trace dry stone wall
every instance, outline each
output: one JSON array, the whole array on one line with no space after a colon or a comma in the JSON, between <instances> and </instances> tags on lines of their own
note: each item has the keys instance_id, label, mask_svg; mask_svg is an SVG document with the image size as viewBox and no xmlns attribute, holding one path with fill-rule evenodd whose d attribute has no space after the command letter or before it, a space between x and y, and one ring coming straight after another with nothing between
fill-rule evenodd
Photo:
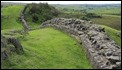
<instances>
[{"instance_id":1,"label":"dry stone wall","mask_svg":"<svg viewBox=\"0 0 122 70\"><path fill-rule=\"evenodd\" d=\"M72 19L59 18L56 18L49 20L41 24L40 28L47 27L53 27L68 33L72 36L76 38L78 41L84 45L84 47L83 47L87 55L87 57L92 65L93 65L93 68L98 69L121 69L121 50L120 46L117 45L114 41L109 38L105 32L104 28L102 28L95 24L91 24L93 23L88 21L78 19L70 18Z\"/></svg>"},{"instance_id":2,"label":"dry stone wall","mask_svg":"<svg viewBox=\"0 0 122 70\"><path fill-rule=\"evenodd\" d=\"M23 9L22 9L20 13L20 17L19 18L22 23L22 25L24 29L25 32L28 32L29 31L29 27L28 27L27 23L24 18L24 14L23 14L25 11L27 7L27 5L25 5Z\"/></svg>"}]
</instances>

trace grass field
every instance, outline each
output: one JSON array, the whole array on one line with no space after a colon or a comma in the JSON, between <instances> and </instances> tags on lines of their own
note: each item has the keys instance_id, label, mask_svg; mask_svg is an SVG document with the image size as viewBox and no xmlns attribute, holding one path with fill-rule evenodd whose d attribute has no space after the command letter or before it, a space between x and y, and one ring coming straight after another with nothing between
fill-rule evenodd
<instances>
[{"instance_id":1,"label":"grass field","mask_svg":"<svg viewBox=\"0 0 122 70\"><path fill-rule=\"evenodd\" d=\"M20 5L14 5L12 6L2 7L1 10L1 15L3 15L3 18L0 20L2 20L1 23L1 29L21 29L22 28L21 21L20 23L18 19L21 9L24 7Z\"/></svg>"},{"instance_id":2,"label":"grass field","mask_svg":"<svg viewBox=\"0 0 122 70\"><path fill-rule=\"evenodd\" d=\"M22 55L17 55L13 54L9 59L9 61L5 62L4 63L2 67L3 68L30 68L28 69L37 68L35 69L42 68L46 69L49 68L62 68L60 69L67 68L65 69L73 68L90 69L92 68L88 60L87 59L85 54L82 48L77 42L76 40L59 31L55 30L51 28L45 28L38 30L30 31L28 37L27 35L24 39L20 39L23 46L24 50L25 53Z\"/></svg>"},{"instance_id":3,"label":"grass field","mask_svg":"<svg viewBox=\"0 0 122 70\"><path fill-rule=\"evenodd\" d=\"M96 8L98 9L89 10L89 12L94 13L101 15L109 15L107 14L111 15L120 14L121 13L121 9L119 8Z\"/></svg>"},{"instance_id":4,"label":"grass field","mask_svg":"<svg viewBox=\"0 0 122 70\"><path fill-rule=\"evenodd\" d=\"M52 28L43 28L45 29L34 30L29 32L29 35L23 36L18 33L14 36L19 37L19 38L24 49L24 54L20 55L13 53L11 56L10 55L8 60L2 62L1 68L17 69L18 68L24 69L26 68L30 69L34 68L36 69L45 68L43 69L52 68L64 68L68 69L70 68L91 69L92 67L89 62L82 48L83 46L78 44L76 40L61 32ZM18 21L20 10L24 7L20 5L12 5L14 6L10 6L1 8L1 15L5 16L1 19L1 30L2 34L4 34L8 33L8 30L13 29L17 30L22 28L21 22ZM112 40L113 40L119 45L121 45L121 38L116 35L118 34L116 34L121 28L121 16L109 15L105 13L105 10L103 13L103 18L93 18L92 21L97 24L100 24L101 27L105 27L105 30L106 32ZM34 24L30 24L29 27L33 28L37 28L39 25ZM111 14L112 11L107 11ZM33 22L29 22L27 23L31 23ZM119 30L116 30L117 29Z\"/></svg>"},{"instance_id":5,"label":"grass field","mask_svg":"<svg viewBox=\"0 0 122 70\"><path fill-rule=\"evenodd\" d=\"M121 30L121 16L115 16L105 15L107 16L102 16L102 18L94 18L90 20L97 24L109 26L109 27L119 30Z\"/></svg>"},{"instance_id":6,"label":"grass field","mask_svg":"<svg viewBox=\"0 0 122 70\"><path fill-rule=\"evenodd\" d=\"M84 19L81 17L85 17L85 14L88 13L92 13L103 17L101 18L95 18L89 19L92 21L96 23L96 24L100 24L105 25L118 30L121 30L121 9L120 5L112 5L106 6L108 5L104 6L106 5L101 6L103 5L79 5L75 4L77 5L54 5L55 7L64 13L64 14L59 15L59 17L74 18Z\"/></svg>"}]
</instances>

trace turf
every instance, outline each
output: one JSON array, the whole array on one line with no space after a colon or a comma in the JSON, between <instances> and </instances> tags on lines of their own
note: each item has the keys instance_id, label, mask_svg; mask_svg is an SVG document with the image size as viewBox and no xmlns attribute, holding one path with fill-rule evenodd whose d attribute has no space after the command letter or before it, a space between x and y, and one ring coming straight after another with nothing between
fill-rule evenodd
<instances>
[{"instance_id":1,"label":"turf","mask_svg":"<svg viewBox=\"0 0 122 70\"><path fill-rule=\"evenodd\" d=\"M42 69L53 68L61 68L61 69L65 68L67 69L72 68L91 69L92 67L89 62L82 48L83 46L78 44L76 40L61 32L57 30L50 28L45 28L43 29L30 31L29 34L30 35L25 36L19 35L17 32L15 36L19 38L21 42L24 49L24 54L20 55L13 53L10 57L9 55L9 59L5 61L2 61L1 66L2 70L3 68L16 69L30 69L34 68L37 69L44 68ZM17 30L22 28L21 22L18 21L20 10L24 7L20 5L12 5L14 6L10 6L1 8L1 13L4 17L2 18L1 25L1 32L4 34L8 33L10 37L11 34L7 32L9 31L7 30L13 29ZM104 12L106 11L104 11L102 16L104 17L102 18L96 18L92 19L92 21L98 24L102 24L99 26L105 27L106 32L109 36L112 39L119 45L121 45L121 38L116 35L116 34L121 28L121 16L109 15L107 14L113 11ZM31 27L35 27L33 29L38 27L38 25L33 24L29 26ZM110 28L111 26L113 28ZM109 25L110 27L108 27ZM104 26L105 25L107 26ZM116 29L113 29L114 28ZM116 30L117 29L119 30Z\"/></svg>"},{"instance_id":2,"label":"turf","mask_svg":"<svg viewBox=\"0 0 122 70\"><path fill-rule=\"evenodd\" d=\"M98 8L91 10L87 11L89 12L94 13L101 15L119 15L120 17L121 8L119 7L117 8Z\"/></svg>"},{"instance_id":3,"label":"turf","mask_svg":"<svg viewBox=\"0 0 122 70\"><path fill-rule=\"evenodd\" d=\"M25 53L22 55L17 55L13 54L9 59L10 60L4 63L3 68L22 68L20 69L27 68L31 69L33 68L38 69L42 68L45 69L52 68L61 69L65 68L68 69L72 68L83 69L91 69L92 67L89 62L87 58L86 59L86 54L84 52L82 48L84 46L80 46L74 38L72 38L65 34L57 30L50 28L45 28L43 29L30 31L28 36L24 37L24 39L22 39L20 38Z\"/></svg>"},{"instance_id":4,"label":"turf","mask_svg":"<svg viewBox=\"0 0 122 70\"><path fill-rule=\"evenodd\" d=\"M2 17L1 21L2 19L1 24L1 29L21 29L22 27L21 21L20 23L18 19L21 9L24 7L21 5L11 5L13 6L2 7L1 10L1 15L3 15L3 19Z\"/></svg>"},{"instance_id":5,"label":"turf","mask_svg":"<svg viewBox=\"0 0 122 70\"><path fill-rule=\"evenodd\" d=\"M109 26L109 27L119 30L121 30L121 17L119 16L112 16L108 15L110 16L104 15L106 16L102 16L102 18L94 18L90 20L97 24Z\"/></svg>"}]
</instances>

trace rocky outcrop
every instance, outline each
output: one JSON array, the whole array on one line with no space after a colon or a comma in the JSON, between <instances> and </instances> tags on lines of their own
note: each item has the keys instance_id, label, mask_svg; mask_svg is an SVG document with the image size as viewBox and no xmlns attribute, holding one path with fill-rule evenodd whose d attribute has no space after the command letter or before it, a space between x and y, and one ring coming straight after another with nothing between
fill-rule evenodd
<instances>
[{"instance_id":1,"label":"rocky outcrop","mask_svg":"<svg viewBox=\"0 0 122 70\"><path fill-rule=\"evenodd\" d=\"M23 48L20 42L15 38L7 38L1 35L1 60L6 60L12 52L16 52L16 53L20 54L24 52L23 49Z\"/></svg>"},{"instance_id":2,"label":"rocky outcrop","mask_svg":"<svg viewBox=\"0 0 122 70\"><path fill-rule=\"evenodd\" d=\"M9 38L8 41L9 42L14 45L14 46L18 53L19 53L23 52L23 48L20 43L19 40L18 40L15 38Z\"/></svg>"},{"instance_id":3,"label":"rocky outcrop","mask_svg":"<svg viewBox=\"0 0 122 70\"><path fill-rule=\"evenodd\" d=\"M121 67L121 50L120 46L117 45L114 41L109 38L105 32L104 28L102 28L98 26L95 24L91 24L91 22L83 20L77 19L73 19L73 18L71 19L59 18L56 18L49 20L41 24L40 28L47 27L53 27L68 33L72 36L76 38L78 41L84 45L84 47L83 47L86 53L88 58L95 69L120 69Z\"/></svg>"},{"instance_id":4,"label":"rocky outcrop","mask_svg":"<svg viewBox=\"0 0 122 70\"><path fill-rule=\"evenodd\" d=\"M4 36L1 35L1 59L4 60L8 58L8 56L5 49L6 47L7 41Z\"/></svg>"}]
</instances>

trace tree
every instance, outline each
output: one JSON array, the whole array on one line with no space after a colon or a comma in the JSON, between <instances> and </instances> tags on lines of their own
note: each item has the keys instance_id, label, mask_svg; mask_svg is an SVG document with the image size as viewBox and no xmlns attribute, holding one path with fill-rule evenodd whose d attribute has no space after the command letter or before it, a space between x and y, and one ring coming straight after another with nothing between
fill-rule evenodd
<instances>
[{"instance_id":1,"label":"tree","mask_svg":"<svg viewBox=\"0 0 122 70\"><path fill-rule=\"evenodd\" d=\"M59 12L56 8L55 10L55 7L51 6L46 3L41 3L37 4L34 3L26 5L28 6L26 10L25 9L25 13L28 13L25 15L25 19L28 21L36 22L37 23L41 23L47 20L49 20L53 18L54 17L58 16Z\"/></svg>"},{"instance_id":2,"label":"tree","mask_svg":"<svg viewBox=\"0 0 122 70\"><path fill-rule=\"evenodd\" d=\"M39 20L38 16L35 12L33 15L32 13L32 21L35 22Z\"/></svg>"}]
</instances>

